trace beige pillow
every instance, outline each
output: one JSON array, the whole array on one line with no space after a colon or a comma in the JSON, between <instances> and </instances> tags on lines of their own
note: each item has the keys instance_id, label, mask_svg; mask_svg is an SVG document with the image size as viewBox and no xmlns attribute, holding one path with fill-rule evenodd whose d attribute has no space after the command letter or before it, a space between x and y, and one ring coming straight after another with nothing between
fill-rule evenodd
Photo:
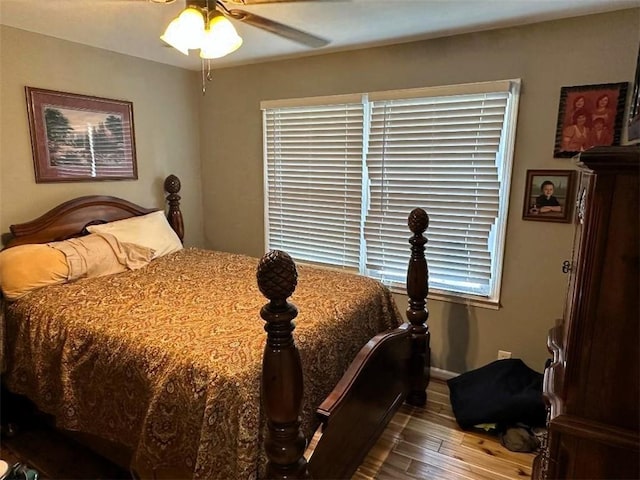
<instances>
[{"instance_id":1,"label":"beige pillow","mask_svg":"<svg viewBox=\"0 0 640 480\"><path fill-rule=\"evenodd\" d=\"M64 283L67 279L69 271L64 254L60 251L43 244L28 244L10 248L0 251L0 286L5 297L9 300L15 300L31 291L48 285Z\"/></svg>"},{"instance_id":2,"label":"beige pillow","mask_svg":"<svg viewBox=\"0 0 640 480\"><path fill-rule=\"evenodd\" d=\"M163 211L157 211L146 215L129 218L103 224L88 226L87 230L92 233L108 233L113 235L122 243L130 243L143 246L154 250L153 259L181 250L183 247L181 241L169 224Z\"/></svg>"},{"instance_id":3,"label":"beige pillow","mask_svg":"<svg viewBox=\"0 0 640 480\"><path fill-rule=\"evenodd\" d=\"M71 281L80 278L90 278L114 274L143 267L150 262L154 253L152 249L138 245L119 242L115 236L105 233L96 233L59 242L48 243L48 245L62 252L65 256L69 270L67 279Z\"/></svg>"}]
</instances>

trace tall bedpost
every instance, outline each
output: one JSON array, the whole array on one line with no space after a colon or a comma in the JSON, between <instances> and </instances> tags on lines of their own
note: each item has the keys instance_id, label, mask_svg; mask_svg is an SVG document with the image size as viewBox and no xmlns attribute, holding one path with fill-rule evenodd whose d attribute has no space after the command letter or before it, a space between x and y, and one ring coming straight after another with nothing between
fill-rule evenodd
<instances>
[{"instance_id":1,"label":"tall bedpost","mask_svg":"<svg viewBox=\"0 0 640 480\"><path fill-rule=\"evenodd\" d=\"M169 210L167 214L167 218L169 223L180 239L182 243L184 239L184 230L183 217L180 208L180 201L181 197L178 194L181 188L181 184L179 178L172 174L167 176L164 183L164 189L168 194L166 198L169 205Z\"/></svg>"},{"instance_id":2,"label":"tall bedpost","mask_svg":"<svg viewBox=\"0 0 640 480\"><path fill-rule=\"evenodd\" d=\"M284 252L276 250L264 255L258 265L257 274L258 288L271 301L261 309L260 315L266 322L267 341L264 352L262 371L262 400L268 423L268 431L265 443L265 449L268 460L266 476L270 479L310 478L304 456L306 441L299 426L303 392L303 378L300 356L292 334L295 327L293 320L298 314L297 308L286 300L294 292L297 282L297 273L295 265L290 256Z\"/></svg>"},{"instance_id":3,"label":"tall bedpost","mask_svg":"<svg viewBox=\"0 0 640 480\"><path fill-rule=\"evenodd\" d=\"M429 314L426 305L426 298L428 294L428 269L425 254L425 245L427 241L423 234L427 229L429 222L429 217L423 209L417 208L410 213L408 220L408 225L413 235L409 240L411 247L411 255L408 268L407 281L407 292L409 299L409 305L407 311L407 318L411 325L411 334L412 350L409 370L410 390L406 400L410 405L419 406L426 404L426 391L430 378L430 334L427 323Z\"/></svg>"}]
</instances>

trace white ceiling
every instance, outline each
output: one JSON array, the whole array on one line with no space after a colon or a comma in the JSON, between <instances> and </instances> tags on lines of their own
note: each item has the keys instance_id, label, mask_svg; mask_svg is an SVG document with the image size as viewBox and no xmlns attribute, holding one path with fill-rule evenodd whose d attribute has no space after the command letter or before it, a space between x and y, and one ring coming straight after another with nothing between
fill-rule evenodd
<instances>
[{"instance_id":1,"label":"white ceiling","mask_svg":"<svg viewBox=\"0 0 640 480\"><path fill-rule=\"evenodd\" d=\"M229 7L242 9L330 40L329 45L318 49L310 48L242 23L233 21L245 42L241 48L227 57L213 61L212 68L237 65L279 58L286 58L445 36L449 35L622 9L640 7L640 0L348 0L310 0L293 2L240 6L228 3ZM200 69L200 59L194 50L188 57L165 45L158 37L169 22L185 5L184 0L178 0L170 4L159 4L146 0L0 0L0 23L22 29L163 63L196 70Z\"/></svg>"}]
</instances>

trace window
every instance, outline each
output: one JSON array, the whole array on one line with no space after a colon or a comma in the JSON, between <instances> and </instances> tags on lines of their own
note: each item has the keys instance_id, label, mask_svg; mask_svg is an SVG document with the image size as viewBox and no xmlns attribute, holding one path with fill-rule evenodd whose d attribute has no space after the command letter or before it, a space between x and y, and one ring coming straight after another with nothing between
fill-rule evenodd
<instances>
[{"instance_id":1,"label":"window","mask_svg":"<svg viewBox=\"0 0 640 480\"><path fill-rule=\"evenodd\" d=\"M519 80L472 84L342 96L263 102L267 248L286 250L294 259L351 269L381 280L392 287L404 287L409 255L407 216L414 207L423 207L430 216L427 250L431 292L498 305L519 88Z\"/></svg>"}]
</instances>

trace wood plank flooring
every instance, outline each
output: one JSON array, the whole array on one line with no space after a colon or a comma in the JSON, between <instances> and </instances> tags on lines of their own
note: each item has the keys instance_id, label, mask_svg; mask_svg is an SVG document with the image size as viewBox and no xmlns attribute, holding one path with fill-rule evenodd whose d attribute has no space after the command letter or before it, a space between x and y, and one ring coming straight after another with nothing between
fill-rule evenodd
<instances>
[{"instance_id":1,"label":"wood plank flooring","mask_svg":"<svg viewBox=\"0 0 640 480\"><path fill-rule=\"evenodd\" d=\"M353 480L413 480L417 479L452 480L521 480L530 477L534 454L511 452L502 446L497 437L480 432L464 432L457 425L450 405L448 387L444 382L432 378L428 391L428 402L424 408L405 406L394 416L384 433L365 459L354 476ZM81 445L41 424L32 423L27 425L14 437L3 437L0 443L0 457L11 465L18 461L26 463L39 471L41 480L82 479L130 479L128 473L88 450Z\"/></svg>"},{"instance_id":2,"label":"wood plank flooring","mask_svg":"<svg viewBox=\"0 0 640 480\"><path fill-rule=\"evenodd\" d=\"M462 431L457 424L450 404L447 383L432 378L427 390L428 402L424 409L403 405L393 418L381 437L365 459L354 476L353 480L413 480L417 479L452 480L520 480L531 478L531 465L536 454L513 452L502 446L497 436L481 432Z\"/></svg>"}]
</instances>

